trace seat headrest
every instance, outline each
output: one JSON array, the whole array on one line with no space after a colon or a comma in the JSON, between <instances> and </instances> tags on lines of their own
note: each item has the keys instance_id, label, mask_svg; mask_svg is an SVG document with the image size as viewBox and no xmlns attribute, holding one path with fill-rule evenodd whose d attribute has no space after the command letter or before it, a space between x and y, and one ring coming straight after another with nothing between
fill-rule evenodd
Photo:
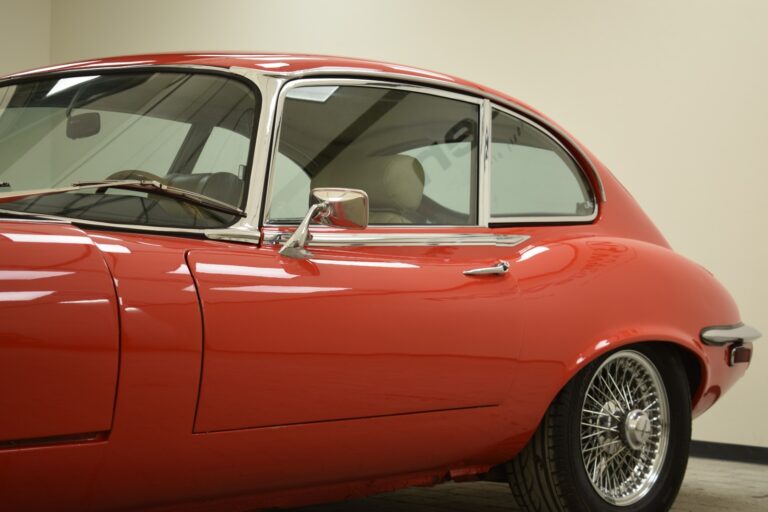
<instances>
[{"instance_id":1,"label":"seat headrest","mask_svg":"<svg viewBox=\"0 0 768 512\"><path fill-rule=\"evenodd\" d=\"M420 162L412 157L404 155L370 157L328 166L311 180L311 188L328 187L337 187L361 189L369 195L369 204L372 209L415 210L421 205L425 180L424 170Z\"/></svg>"}]
</instances>

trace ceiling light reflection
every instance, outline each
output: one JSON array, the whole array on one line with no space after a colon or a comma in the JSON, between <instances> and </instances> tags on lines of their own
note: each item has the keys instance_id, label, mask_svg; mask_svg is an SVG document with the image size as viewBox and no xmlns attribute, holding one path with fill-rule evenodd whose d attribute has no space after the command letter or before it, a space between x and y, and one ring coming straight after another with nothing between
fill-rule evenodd
<instances>
[{"instance_id":1,"label":"ceiling light reflection","mask_svg":"<svg viewBox=\"0 0 768 512\"><path fill-rule=\"evenodd\" d=\"M47 271L25 270L0 270L0 281L5 280L33 280L60 277L73 274L75 272L63 271Z\"/></svg>"},{"instance_id":2,"label":"ceiling light reflection","mask_svg":"<svg viewBox=\"0 0 768 512\"><path fill-rule=\"evenodd\" d=\"M54 294L54 291L16 291L12 292L0 292L0 302L10 302L31 301L36 299Z\"/></svg>"}]
</instances>

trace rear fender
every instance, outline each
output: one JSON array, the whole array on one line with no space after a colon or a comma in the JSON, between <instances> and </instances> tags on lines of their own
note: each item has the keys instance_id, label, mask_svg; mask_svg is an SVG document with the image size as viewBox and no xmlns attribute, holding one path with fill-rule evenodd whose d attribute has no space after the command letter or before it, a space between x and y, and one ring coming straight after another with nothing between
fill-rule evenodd
<instances>
[{"instance_id":1,"label":"rear fender","mask_svg":"<svg viewBox=\"0 0 768 512\"><path fill-rule=\"evenodd\" d=\"M608 352L640 343L663 343L677 347L699 367L700 375L690 379L700 384L693 394L693 415L704 413L741 375L745 368L728 368L723 347L707 347L700 342L699 334L705 326L737 324L740 315L731 296L706 269L664 247L631 239L595 237L561 241L540 246L533 257L523 257L512 266L520 286L523 327L520 373L516 377L515 396L510 399L519 413L513 413L516 420L533 432L547 408L564 386L585 367Z\"/></svg>"}]
</instances>

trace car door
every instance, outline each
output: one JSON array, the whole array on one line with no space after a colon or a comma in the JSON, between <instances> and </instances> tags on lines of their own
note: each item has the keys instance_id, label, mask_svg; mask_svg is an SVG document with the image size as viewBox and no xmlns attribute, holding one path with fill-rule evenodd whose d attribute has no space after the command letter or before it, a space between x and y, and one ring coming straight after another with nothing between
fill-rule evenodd
<instances>
[{"instance_id":1,"label":"car door","mask_svg":"<svg viewBox=\"0 0 768 512\"><path fill-rule=\"evenodd\" d=\"M527 236L512 233L498 234L478 222L481 100L425 88L352 80L304 80L288 86L281 97L280 131L269 180L261 246L191 251L187 256L200 296L204 320L204 362L195 431L206 432L465 409L495 407L507 398L515 376L519 319L516 315L517 282L501 262L518 258ZM292 258L279 254L279 246L307 212L310 188L341 187L366 190L370 200L370 226L361 233L314 226L309 258ZM490 273L464 272L488 268Z\"/></svg>"}]
</instances>

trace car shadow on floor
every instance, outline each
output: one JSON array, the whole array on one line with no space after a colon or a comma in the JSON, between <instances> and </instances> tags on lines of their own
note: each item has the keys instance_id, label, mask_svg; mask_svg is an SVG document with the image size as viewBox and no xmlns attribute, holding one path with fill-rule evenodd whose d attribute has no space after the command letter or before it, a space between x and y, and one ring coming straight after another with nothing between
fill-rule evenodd
<instances>
[{"instance_id":1,"label":"car shadow on floor","mask_svg":"<svg viewBox=\"0 0 768 512\"><path fill-rule=\"evenodd\" d=\"M512 512L520 510L516 505L508 486L502 483L475 482L471 483L448 483L428 488L410 488L361 499L294 509L285 512L436 512L440 511L459 512ZM685 480L672 512L745 512L768 511L768 467L759 465L691 459ZM736 478L740 483L734 486L732 478Z\"/></svg>"}]
</instances>

